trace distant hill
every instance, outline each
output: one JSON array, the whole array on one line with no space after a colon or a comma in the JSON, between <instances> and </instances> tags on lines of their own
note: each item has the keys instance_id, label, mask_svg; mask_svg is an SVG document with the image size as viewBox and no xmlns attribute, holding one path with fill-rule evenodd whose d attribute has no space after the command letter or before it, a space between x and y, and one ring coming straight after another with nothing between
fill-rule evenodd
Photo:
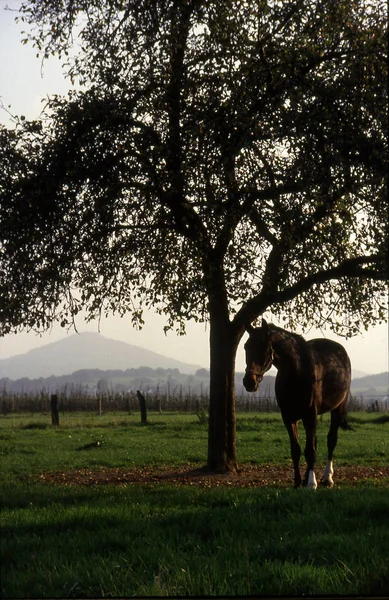
<instances>
[{"instance_id":1,"label":"distant hill","mask_svg":"<svg viewBox=\"0 0 389 600\"><path fill-rule=\"evenodd\" d=\"M352 379L360 378L364 377L369 376L369 374L363 371L362 371L355 369L352 368Z\"/></svg>"},{"instance_id":2,"label":"distant hill","mask_svg":"<svg viewBox=\"0 0 389 600\"><path fill-rule=\"evenodd\" d=\"M0 373L1 387L7 381L6 388L13 391L48 389L53 390L78 384L87 385L92 389L96 388L98 381L106 380L113 389L122 390L142 385L151 387L162 386L170 377L171 385L188 386L195 392L205 391L209 384L209 372L198 365L188 364L148 350L144 348L107 338L98 333L84 333L72 335L64 339L14 357L0 360ZM352 379L351 394L356 397L382 396L389 395L389 374L387 372ZM260 387L260 394L266 396L274 396L274 369L265 378ZM242 386L243 373L236 372L236 391L238 397L245 393ZM176 373L160 372L164 370L179 370Z\"/></svg>"},{"instance_id":3,"label":"distant hill","mask_svg":"<svg viewBox=\"0 0 389 600\"><path fill-rule=\"evenodd\" d=\"M23 377L34 378L66 375L82 369L122 369L137 368L143 366L154 368L177 368L180 372L191 374L201 367L198 365L188 364L128 343L109 339L98 333L84 333L72 335L62 340L31 350L27 353L0 360L0 378L18 379Z\"/></svg>"},{"instance_id":4,"label":"distant hill","mask_svg":"<svg viewBox=\"0 0 389 600\"><path fill-rule=\"evenodd\" d=\"M366 376L358 378L352 380L351 389L352 394L371 395L375 393L380 394L389 395L389 372L384 372L379 374Z\"/></svg>"}]
</instances>

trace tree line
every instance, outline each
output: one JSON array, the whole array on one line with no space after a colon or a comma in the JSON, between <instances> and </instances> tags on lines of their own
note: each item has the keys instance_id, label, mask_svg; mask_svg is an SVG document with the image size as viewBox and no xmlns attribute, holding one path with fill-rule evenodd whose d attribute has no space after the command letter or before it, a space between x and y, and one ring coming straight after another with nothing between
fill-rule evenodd
<instances>
[{"instance_id":1,"label":"tree line","mask_svg":"<svg viewBox=\"0 0 389 600\"><path fill-rule=\"evenodd\" d=\"M7 378L0 379L0 398L14 395L37 397L41 394L60 394L63 398L92 397L104 395L110 398L116 395L130 394L139 389L148 396L156 395L168 399L172 397L180 398L187 397L209 397L210 385L209 371L205 369L199 369L193 374L181 374L178 369L154 369L147 367L142 367L137 369L117 370L108 370L90 369L77 371L71 375L36 379L23 378L13 381ZM259 391L260 397L267 397L274 396L274 377L266 376ZM247 394L242 386L243 373L237 373L235 382L237 395Z\"/></svg>"}]
</instances>

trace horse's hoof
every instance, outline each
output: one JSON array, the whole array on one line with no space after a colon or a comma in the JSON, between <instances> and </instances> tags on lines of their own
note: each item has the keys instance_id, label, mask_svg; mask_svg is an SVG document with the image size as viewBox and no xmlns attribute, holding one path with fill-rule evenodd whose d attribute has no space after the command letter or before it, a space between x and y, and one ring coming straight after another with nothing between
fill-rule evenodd
<instances>
[{"instance_id":1,"label":"horse's hoof","mask_svg":"<svg viewBox=\"0 0 389 600\"><path fill-rule=\"evenodd\" d=\"M322 487L333 488L334 486L334 482L329 480L322 480L321 479L320 484Z\"/></svg>"},{"instance_id":2,"label":"horse's hoof","mask_svg":"<svg viewBox=\"0 0 389 600\"><path fill-rule=\"evenodd\" d=\"M309 473L305 476L302 484L303 486L304 487L310 489L314 489L313 490L317 488L317 483L315 475L313 471L309 471Z\"/></svg>"},{"instance_id":3,"label":"horse's hoof","mask_svg":"<svg viewBox=\"0 0 389 600\"><path fill-rule=\"evenodd\" d=\"M294 479L294 488L296 489L302 486L302 480L301 476L296 476Z\"/></svg>"}]
</instances>

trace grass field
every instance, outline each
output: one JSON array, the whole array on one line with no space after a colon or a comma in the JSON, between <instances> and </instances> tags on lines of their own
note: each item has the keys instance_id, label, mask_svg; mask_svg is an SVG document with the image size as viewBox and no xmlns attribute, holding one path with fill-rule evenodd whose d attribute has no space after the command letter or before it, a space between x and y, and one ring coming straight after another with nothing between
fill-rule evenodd
<instances>
[{"instance_id":1,"label":"grass field","mask_svg":"<svg viewBox=\"0 0 389 600\"><path fill-rule=\"evenodd\" d=\"M79 469L97 470L169 465L173 468L205 464L208 431L195 415L150 414L150 427L141 427L139 415L121 414L96 415L61 415L61 427L51 428L48 415L10 415L0 421L1 490L1 597L88 597L146 595L389 595L389 480L366 480L353 487L344 484L333 489L297 490L280 486L255 488L176 486L159 483L144 485L62 485L39 477L48 471L60 474ZM290 465L288 437L278 414L246 414L238 416L237 433L238 460L242 464L267 464ZM356 413L349 416L354 431L340 432L335 466L347 465L383 467L389 466L389 416ZM318 462L324 464L328 418L319 423Z\"/></svg>"}]
</instances>

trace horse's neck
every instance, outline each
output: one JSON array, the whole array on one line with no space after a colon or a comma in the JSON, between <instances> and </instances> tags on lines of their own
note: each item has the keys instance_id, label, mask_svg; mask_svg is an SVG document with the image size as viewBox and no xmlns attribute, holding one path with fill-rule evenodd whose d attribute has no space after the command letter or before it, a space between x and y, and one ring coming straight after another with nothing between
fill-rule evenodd
<instances>
[{"instance_id":1,"label":"horse's neck","mask_svg":"<svg viewBox=\"0 0 389 600\"><path fill-rule=\"evenodd\" d=\"M305 365L305 357L302 351L302 345L305 343L303 339L283 329L274 327L271 332L271 338L274 354L273 364L278 370L283 369L294 370L296 374L304 371Z\"/></svg>"}]
</instances>

